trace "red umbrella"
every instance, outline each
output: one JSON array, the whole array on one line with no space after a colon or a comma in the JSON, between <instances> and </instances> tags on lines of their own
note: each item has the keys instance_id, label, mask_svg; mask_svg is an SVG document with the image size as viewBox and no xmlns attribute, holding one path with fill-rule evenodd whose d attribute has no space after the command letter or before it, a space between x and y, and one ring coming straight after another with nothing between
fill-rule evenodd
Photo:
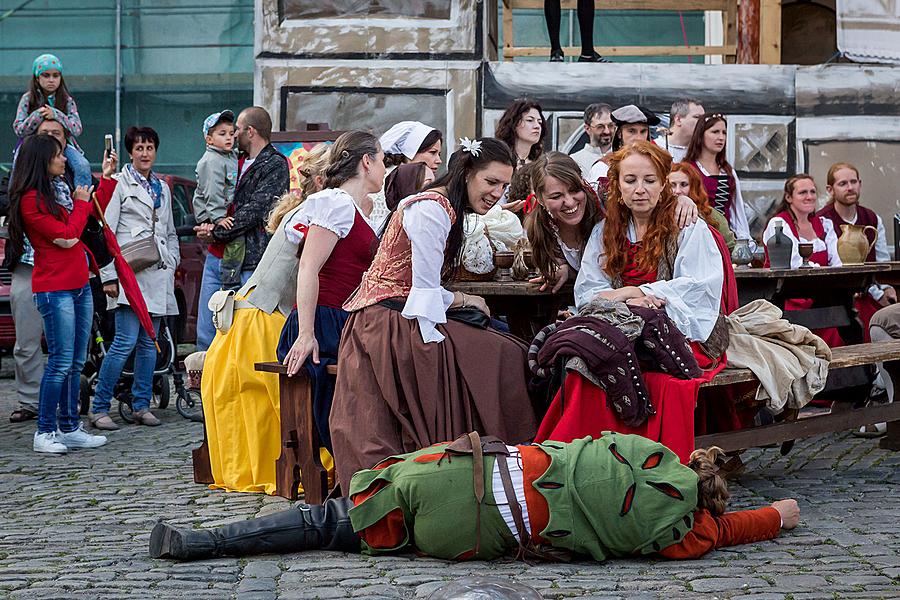
<instances>
[{"instance_id":1,"label":"red umbrella","mask_svg":"<svg viewBox=\"0 0 900 600\"><path fill-rule=\"evenodd\" d=\"M133 270L121 254L121 250L114 233L106 221L96 194L94 194L93 199L98 217L102 224L107 247L114 258L114 263L120 285L130 306L137 316L143 328L154 342L158 353L162 350L156 340L157 335L144 298L140 289Z\"/></svg>"}]
</instances>

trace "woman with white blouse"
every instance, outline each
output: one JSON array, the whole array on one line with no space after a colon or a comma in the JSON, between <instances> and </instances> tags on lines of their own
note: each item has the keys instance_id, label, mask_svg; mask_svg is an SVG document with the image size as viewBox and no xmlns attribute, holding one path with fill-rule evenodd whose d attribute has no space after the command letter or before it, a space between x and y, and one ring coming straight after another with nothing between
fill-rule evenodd
<instances>
[{"instance_id":1,"label":"woman with white blouse","mask_svg":"<svg viewBox=\"0 0 900 600\"><path fill-rule=\"evenodd\" d=\"M782 233L792 241L791 268L798 268L802 263L802 258L799 254L799 243L811 243L814 251L809 258L810 265L819 266L841 266L842 262L837 251L837 236L831 220L825 217L816 216L817 190L813 179L809 174L802 173L789 178L785 183L783 200L779 212L769 221L763 235L763 243L766 244L776 233L776 229L780 226ZM836 327L812 330L832 348L845 345ZM813 300L806 298L785 299L785 311L799 311L813 308ZM767 250L765 266L769 267L769 259Z\"/></svg>"},{"instance_id":2,"label":"woman with white blouse","mask_svg":"<svg viewBox=\"0 0 900 600\"><path fill-rule=\"evenodd\" d=\"M376 255L361 284L344 306L351 314L341 340L338 375L330 423L338 480L345 487L353 473L388 457L476 431L515 443L532 439L535 431L535 419L527 388L527 347L517 338L486 328L490 313L483 298L444 289L445 276L458 264L463 241L463 222L466 211L484 215L500 199L512 175L515 161L509 148L500 140L488 138L473 141L461 140L462 147L449 159L450 171L424 191L404 199L392 215Z\"/></svg>"},{"instance_id":3,"label":"woman with white blouse","mask_svg":"<svg viewBox=\"0 0 900 600\"><path fill-rule=\"evenodd\" d=\"M789 178L785 183L783 200L778 213L769 220L763 235L763 243L766 244L776 234L776 230L779 225L784 233L792 242L791 268L798 268L802 263L802 258L799 253L799 243L812 243L813 252L808 261L817 266L842 266L837 250L838 236L830 219L816 216L817 202L817 188L812 176L802 173ZM769 266L768 254L765 266Z\"/></svg>"},{"instance_id":4,"label":"woman with white blouse","mask_svg":"<svg viewBox=\"0 0 900 600\"><path fill-rule=\"evenodd\" d=\"M576 307L580 309L597 299L624 303L631 306L662 310L691 344L700 368L708 369L703 376L711 377L725 365L719 358L723 352L724 322L721 318L724 277L724 267L718 247L708 226L702 219L680 230L675 218L677 199L667 182L672 160L668 153L650 142L638 141L610 156L610 183L606 217L594 227L583 253L581 267L575 282ZM646 421L638 425L626 425L609 404L604 390L577 372L570 372L540 425L536 441L554 440L566 442L588 435L598 437L605 431L639 434L664 444L686 461L693 447L694 410L700 379L676 379L668 374L653 372L647 365L643 373L652 408Z\"/></svg>"},{"instance_id":5,"label":"woman with white blouse","mask_svg":"<svg viewBox=\"0 0 900 600\"><path fill-rule=\"evenodd\" d=\"M525 228L531 248L533 261L540 275L531 282L543 284L541 290L552 289L555 294L568 280L573 280L579 271L585 246L592 230L602 217L603 213L596 193L582 177L580 169L575 161L568 155L558 152L550 152L539 157L535 163L529 166L531 185L538 205L525 218Z\"/></svg>"},{"instance_id":6,"label":"woman with white blouse","mask_svg":"<svg viewBox=\"0 0 900 600\"><path fill-rule=\"evenodd\" d=\"M365 271L369 268L377 246L376 225L371 218L374 203L369 195L381 188L385 176L384 155L377 138L366 132L352 131L341 135L330 148L328 165L324 171L324 189L309 196L286 223L287 238L301 247L296 289L296 309L285 324L278 347L278 357L286 366L289 377L305 368L313 384L313 413L322 443L331 450L328 422L334 388L334 376L327 374L327 366L337 363L339 339L349 315L341 307L359 284Z\"/></svg>"}]
</instances>

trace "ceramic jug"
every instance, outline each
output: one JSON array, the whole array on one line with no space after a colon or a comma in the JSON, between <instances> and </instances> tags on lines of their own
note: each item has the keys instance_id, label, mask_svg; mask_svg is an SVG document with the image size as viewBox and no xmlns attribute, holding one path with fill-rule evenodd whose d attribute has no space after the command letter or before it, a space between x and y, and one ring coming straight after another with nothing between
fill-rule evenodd
<instances>
[{"instance_id":1,"label":"ceramic jug","mask_svg":"<svg viewBox=\"0 0 900 600\"><path fill-rule=\"evenodd\" d=\"M734 247L731 253L731 257L732 263L738 267L744 267L750 264L753 259L753 255L749 245L749 239L737 239Z\"/></svg>"},{"instance_id":2,"label":"ceramic jug","mask_svg":"<svg viewBox=\"0 0 900 600\"><path fill-rule=\"evenodd\" d=\"M791 259L793 251L794 241L783 233L783 225L780 223L775 223L775 234L767 241L766 246L770 268L775 269L791 269Z\"/></svg>"},{"instance_id":3,"label":"ceramic jug","mask_svg":"<svg viewBox=\"0 0 900 600\"><path fill-rule=\"evenodd\" d=\"M861 264L865 262L868 255L877 240L878 233L877 228L870 225L865 226L850 224L842 224L840 236L838 240L838 253L844 265L855 264ZM873 234L873 238L869 241L868 232L870 229Z\"/></svg>"}]
</instances>

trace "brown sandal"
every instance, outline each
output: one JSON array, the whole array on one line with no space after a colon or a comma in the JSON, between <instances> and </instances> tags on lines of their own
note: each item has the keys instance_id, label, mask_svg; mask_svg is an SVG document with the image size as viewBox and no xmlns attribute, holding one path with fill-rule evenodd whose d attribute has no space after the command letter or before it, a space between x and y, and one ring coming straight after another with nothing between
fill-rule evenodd
<instances>
[{"instance_id":1,"label":"brown sandal","mask_svg":"<svg viewBox=\"0 0 900 600\"><path fill-rule=\"evenodd\" d=\"M25 408L19 408L12 412L9 418L10 422L15 423L25 422L31 420L35 419L37 417L37 413Z\"/></svg>"}]
</instances>

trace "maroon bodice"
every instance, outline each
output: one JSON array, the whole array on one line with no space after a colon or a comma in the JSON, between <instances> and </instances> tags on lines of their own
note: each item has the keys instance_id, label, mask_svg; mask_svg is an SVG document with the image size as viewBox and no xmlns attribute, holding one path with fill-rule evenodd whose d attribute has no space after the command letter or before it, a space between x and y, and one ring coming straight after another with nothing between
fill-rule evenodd
<instances>
[{"instance_id":1,"label":"maroon bodice","mask_svg":"<svg viewBox=\"0 0 900 600\"><path fill-rule=\"evenodd\" d=\"M731 222L731 206L735 197L736 185L732 174L728 170L725 175L717 176L711 176L705 174L698 164L693 165L700 176L704 186L710 205L724 215L729 223Z\"/></svg>"},{"instance_id":2,"label":"maroon bodice","mask_svg":"<svg viewBox=\"0 0 900 600\"><path fill-rule=\"evenodd\" d=\"M339 239L330 256L319 272L319 286L318 305L335 308L340 308L361 282L364 272L369 268L378 245L378 239L375 233L358 210L355 210L354 223L346 237Z\"/></svg>"}]
</instances>

